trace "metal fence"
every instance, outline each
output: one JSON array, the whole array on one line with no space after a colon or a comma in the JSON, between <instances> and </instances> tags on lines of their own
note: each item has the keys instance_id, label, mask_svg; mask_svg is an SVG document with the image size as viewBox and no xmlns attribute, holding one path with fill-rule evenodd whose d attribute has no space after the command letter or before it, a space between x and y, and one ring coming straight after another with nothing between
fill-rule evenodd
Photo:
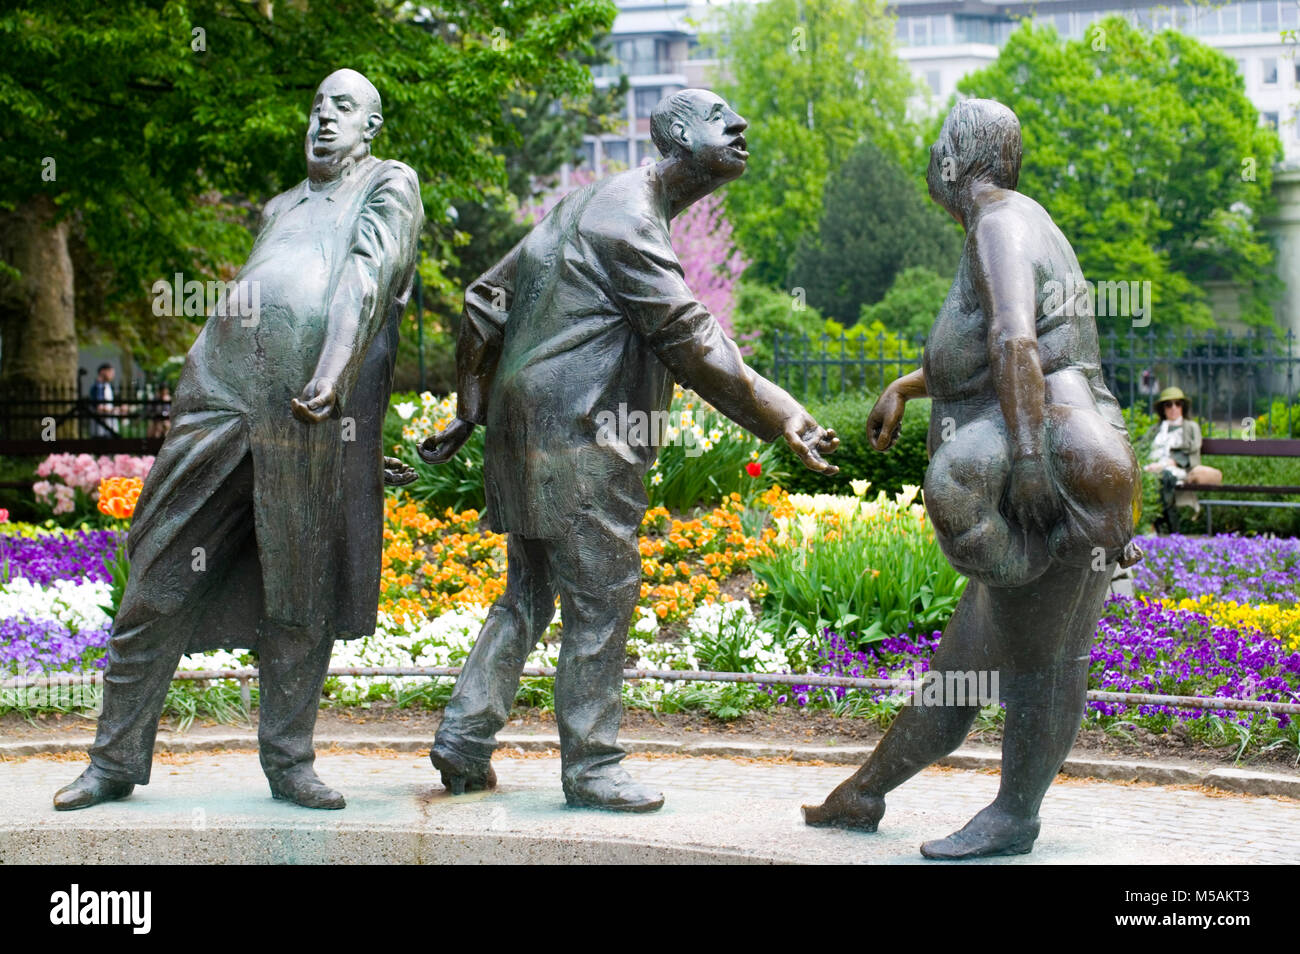
<instances>
[{"instance_id":1,"label":"metal fence","mask_svg":"<svg viewBox=\"0 0 1300 954\"><path fill-rule=\"evenodd\" d=\"M1131 329L1126 333L1111 331L1100 335L1100 362L1107 385L1123 407L1149 408L1154 398L1164 387L1177 386L1188 394L1192 415L1201 421L1205 436L1300 437L1300 351L1294 333L1277 334L1265 331L1234 335L1230 332L1138 332ZM877 393L896 377L918 368L925 339L898 334L815 336L773 332L773 380L799 398L822 398L845 393Z\"/></svg>"},{"instance_id":2,"label":"metal fence","mask_svg":"<svg viewBox=\"0 0 1300 954\"><path fill-rule=\"evenodd\" d=\"M157 450L170 425L170 398L160 396L151 388L114 388L111 401L95 400L75 386L59 388L7 388L0 391L0 454L41 454L67 451L101 453L150 453Z\"/></svg>"}]
</instances>

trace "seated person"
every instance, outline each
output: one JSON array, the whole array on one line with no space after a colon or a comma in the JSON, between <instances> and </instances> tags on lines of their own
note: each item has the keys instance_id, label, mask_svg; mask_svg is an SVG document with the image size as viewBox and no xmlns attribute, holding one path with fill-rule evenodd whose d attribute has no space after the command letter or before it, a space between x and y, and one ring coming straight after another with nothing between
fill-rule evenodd
<instances>
[{"instance_id":1,"label":"seated person","mask_svg":"<svg viewBox=\"0 0 1300 954\"><path fill-rule=\"evenodd\" d=\"M1175 494L1175 486L1188 479L1191 471L1200 466L1201 433L1197 422L1186 417L1188 401L1184 393L1178 387L1169 387L1161 392L1155 404L1155 413L1161 420L1148 431L1142 440L1151 442L1149 462L1144 468L1145 472L1159 474L1162 509L1162 516L1154 522L1158 533L1181 533L1181 522L1178 505L1196 505L1195 494Z\"/></svg>"}]
</instances>

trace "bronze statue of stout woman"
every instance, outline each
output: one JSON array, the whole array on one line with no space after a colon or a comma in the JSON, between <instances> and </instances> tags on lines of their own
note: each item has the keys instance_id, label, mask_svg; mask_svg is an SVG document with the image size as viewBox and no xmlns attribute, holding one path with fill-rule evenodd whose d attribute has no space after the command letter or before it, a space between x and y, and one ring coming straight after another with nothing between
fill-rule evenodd
<instances>
[{"instance_id":1,"label":"bronze statue of stout woman","mask_svg":"<svg viewBox=\"0 0 1300 954\"><path fill-rule=\"evenodd\" d=\"M1076 255L1043 208L1016 190L1022 150L1019 123L1012 110L991 100L965 100L952 108L932 149L927 181L932 199L962 224L967 236L956 278L933 326L920 368L890 384L875 406L866 425L873 447L884 452L894 441L907 399L927 396L933 399L923 500L944 554L970 580L932 661L935 673L995 671L1006 711L999 795L958 833L921 845L925 857L951 859L1029 852L1039 832L1039 805L1077 735L1085 702L1089 649L1115 563L1141 558L1132 538L1141 480L1117 403L1100 376L1096 324ZM962 743L980 707L976 701L944 699L944 705L905 706L864 767L833 791L822 805L803 808L807 824L875 831L885 811L885 794Z\"/></svg>"}]
</instances>

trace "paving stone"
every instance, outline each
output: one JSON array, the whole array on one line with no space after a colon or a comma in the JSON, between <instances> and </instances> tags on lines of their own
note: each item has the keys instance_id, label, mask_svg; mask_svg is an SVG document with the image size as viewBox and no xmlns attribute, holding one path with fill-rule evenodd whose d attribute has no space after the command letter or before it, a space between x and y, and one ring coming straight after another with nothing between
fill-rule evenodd
<instances>
[{"instance_id":1,"label":"paving stone","mask_svg":"<svg viewBox=\"0 0 1300 954\"><path fill-rule=\"evenodd\" d=\"M877 835L806 828L798 805L819 801L851 771L845 766L656 755L634 756L625 763L637 777L664 790L668 804L658 814L634 815L566 809L560 789L558 757L544 752L497 758L498 791L452 798L444 793L423 752L360 753L322 751L316 763L322 777L347 795L349 806L342 812L314 812L272 800L253 752L200 753L156 764L153 781L128 799L77 812L56 813L49 804L54 791L81 771L79 762L38 757L0 762L0 863L78 862L499 862L564 863L639 862L918 863L920 842L950 833L995 797L998 775L966 769L929 768L890 795L888 812ZM1300 801L1252 795L1210 795L1199 789L1062 779L1049 791L1042 810L1043 833L1031 855L994 863L1300 864Z\"/></svg>"}]
</instances>

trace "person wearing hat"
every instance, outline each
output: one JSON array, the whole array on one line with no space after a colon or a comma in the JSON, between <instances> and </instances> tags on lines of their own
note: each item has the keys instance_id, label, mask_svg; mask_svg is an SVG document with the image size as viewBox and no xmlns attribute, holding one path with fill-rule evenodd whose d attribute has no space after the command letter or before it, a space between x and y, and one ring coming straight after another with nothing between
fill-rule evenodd
<instances>
[{"instance_id":1,"label":"person wearing hat","mask_svg":"<svg viewBox=\"0 0 1300 954\"><path fill-rule=\"evenodd\" d=\"M1165 533L1179 533L1181 524L1178 506L1181 502L1195 504L1195 495L1176 494L1175 489L1179 483L1188 479L1189 472L1200 465L1202 437L1198 423L1187 417L1188 401L1183 391L1177 387L1169 387L1161 391L1155 403L1155 412L1160 421L1150 429L1143 439L1151 445L1150 461L1144 469L1148 472L1160 475L1160 487L1163 515L1155 521L1156 530ZM1180 499L1190 495L1190 500Z\"/></svg>"}]
</instances>

